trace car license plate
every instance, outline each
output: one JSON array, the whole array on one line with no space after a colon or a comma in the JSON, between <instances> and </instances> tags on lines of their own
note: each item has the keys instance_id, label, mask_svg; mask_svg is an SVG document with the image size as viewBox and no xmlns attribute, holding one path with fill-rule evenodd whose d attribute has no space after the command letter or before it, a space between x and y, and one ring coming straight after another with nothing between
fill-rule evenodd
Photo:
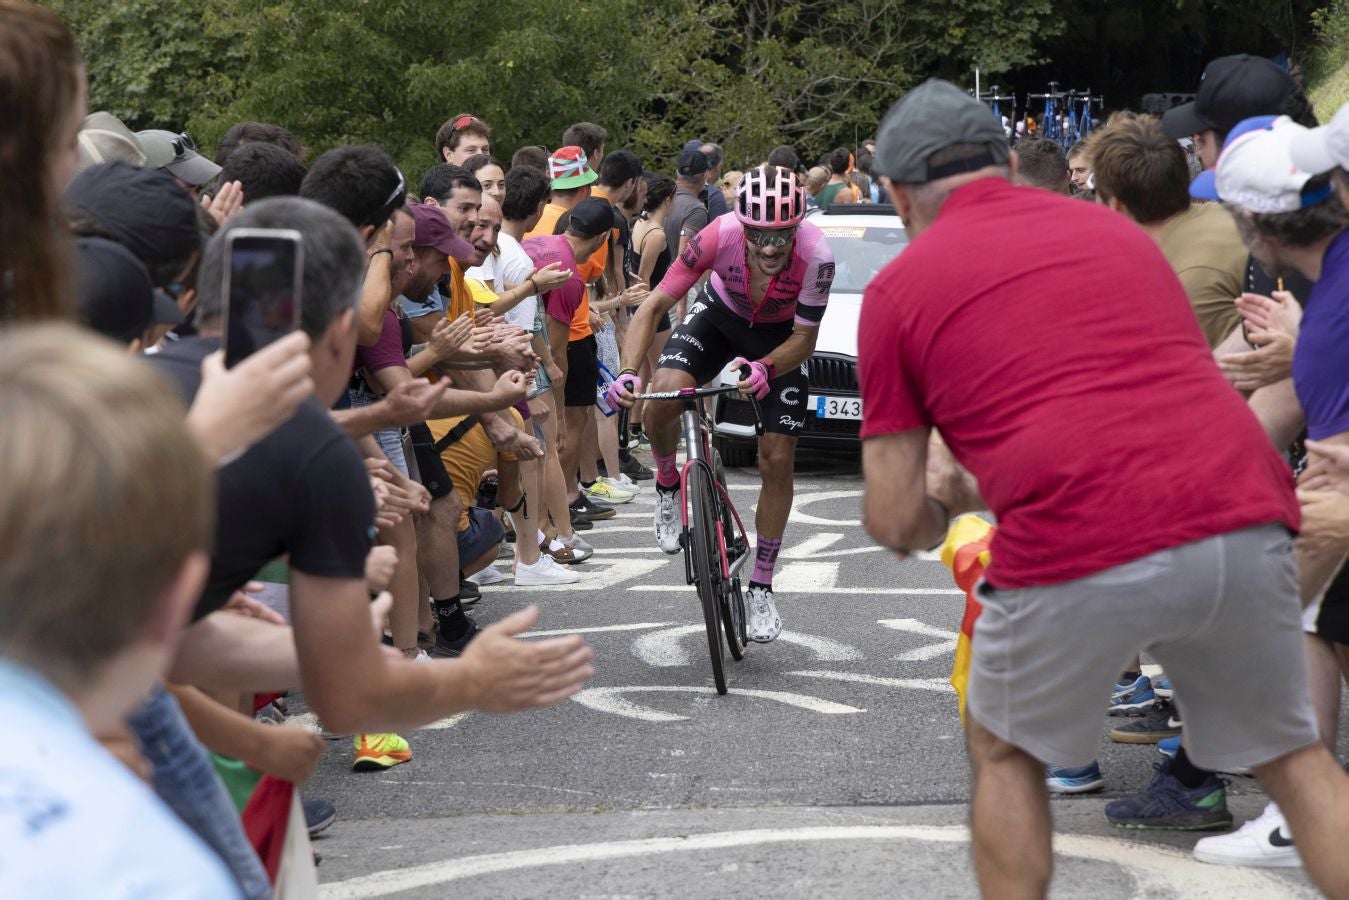
<instances>
[{"instance_id":1,"label":"car license plate","mask_svg":"<svg viewBox=\"0 0 1349 900\"><path fill-rule=\"evenodd\" d=\"M862 416L862 400L858 397L835 397L820 395L811 395L809 399L816 418L845 419L860 420Z\"/></svg>"}]
</instances>

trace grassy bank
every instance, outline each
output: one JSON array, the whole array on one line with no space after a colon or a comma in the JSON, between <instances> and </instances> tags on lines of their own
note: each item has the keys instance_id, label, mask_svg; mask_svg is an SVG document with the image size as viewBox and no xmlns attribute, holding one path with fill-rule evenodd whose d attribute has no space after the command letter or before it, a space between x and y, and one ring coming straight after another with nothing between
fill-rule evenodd
<instances>
[{"instance_id":1,"label":"grassy bank","mask_svg":"<svg viewBox=\"0 0 1349 900\"><path fill-rule=\"evenodd\" d=\"M1320 119L1325 122L1342 106L1349 102L1349 0L1335 0L1313 15L1318 35L1317 46L1309 62L1308 71L1309 95Z\"/></svg>"}]
</instances>

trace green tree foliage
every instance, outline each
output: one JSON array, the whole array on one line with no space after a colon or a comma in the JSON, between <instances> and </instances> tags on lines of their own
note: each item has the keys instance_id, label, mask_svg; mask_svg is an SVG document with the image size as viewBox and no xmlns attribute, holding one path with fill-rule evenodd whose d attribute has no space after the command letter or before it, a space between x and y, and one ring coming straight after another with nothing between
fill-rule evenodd
<instances>
[{"instance_id":1,"label":"green tree foliage","mask_svg":"<svg viewBox=\"0 0 1349 900\"><path fill-rule=\"evenodd\" d=\"M498 156L530 142L555 147L567 123L595 120L653 165L668 166L684 140L694 135L723 144L733 164L752 163L778 143L794 143L808 159L872 133L885 110L907 87L934 73L967 80L969 68L1003 69L1034 61L1040 40L1061 28L1048 0L955 0L942 4L884 0L576 0L563 4L531 0L206 0L193 4L166 4L155 0L50 0L74 26L89 61L92 108L109 109L136 127L188 127L208 149L232 123L247 118L290 127L315 152L344 143L371 142L386 147L414 178L434 160L433 134L445 118L469 111L492 123Z\"/></svg>"}]
</instances>

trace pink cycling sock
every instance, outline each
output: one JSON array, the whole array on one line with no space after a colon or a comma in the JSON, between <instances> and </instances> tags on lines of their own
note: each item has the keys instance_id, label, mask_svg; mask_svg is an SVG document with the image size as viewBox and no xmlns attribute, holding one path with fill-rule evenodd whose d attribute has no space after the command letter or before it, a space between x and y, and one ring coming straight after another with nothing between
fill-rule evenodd
<instances>
[{"instance_id":1,"label":"pink cycling sock","mask_svg":"<svg viewBox=\"0 0 1349 900\"><path fill-rule=\"evenodd\" d=\"M673 451L667 455L653 452L653 457L657 467L656 479L659 486L667 489L677 487L680 479L676 463L676 455Z\"/></svg>"},{"instance_id":2,"label":"pink cycling sock","mask_svg":"<svg viewBox=\"0 0 1349 900\"><path fill-rule=\"evenodd\" d=\"M781 539L775 539L758 536L756 543L756 556L754 569L751 578L752 583L767 586L771 586L774 569L782 541Z\"/></svg>"}]
</instances>

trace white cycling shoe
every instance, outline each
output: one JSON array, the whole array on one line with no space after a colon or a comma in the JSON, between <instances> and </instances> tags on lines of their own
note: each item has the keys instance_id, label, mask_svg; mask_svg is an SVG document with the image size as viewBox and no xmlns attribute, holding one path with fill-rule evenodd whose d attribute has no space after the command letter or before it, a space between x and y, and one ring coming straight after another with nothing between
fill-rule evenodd
<instances>
[{"instance_id":1,"label":"white cycling shoe","mask_svg":"<svg viewBox=\"0 0 1349 900\"><path fill-rule=\"evenodd\" d=\"M656 503L654 517L654 526L656 538L659 548L667 554L679 554L681 547L680 543L681 525L679 519L679 503L680 493L677 487L668 491L658 486L656 493Z\"/></svg>"},{"instance_id":2,"label":"white cycling shoe","mask_svg":"<svg viewBox=\"0 0 1349 900\"><path fill-rule=\"evenodd\" d=\"M771 642L778 637L782 629L782 622L775 605L772 590L763 587L753 586L748 589L746 596L746 604L748 615L746 626L747 637L752 641L760 643Z\"/></svg>"}]
</instances>

